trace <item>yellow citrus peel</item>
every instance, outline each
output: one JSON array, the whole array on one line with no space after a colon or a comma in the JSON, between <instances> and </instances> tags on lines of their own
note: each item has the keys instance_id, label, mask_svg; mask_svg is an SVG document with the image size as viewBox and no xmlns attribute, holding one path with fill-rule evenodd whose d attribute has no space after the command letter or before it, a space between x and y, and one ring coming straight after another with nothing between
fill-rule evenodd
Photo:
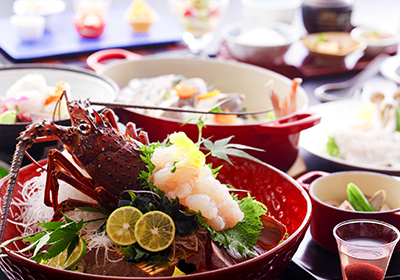
<instances>
[{"instance_id":1,"label":"yellow citrus peel","mask_svg":"<svg viewBox=\"0 0 400 280\"><path fill-rule=\"evenodd\" d=\"M188 138L184 132L178 132L170 135L170 142L175 145L178 149L176 157L184 156L184 160L180 160L176 165L176 167L185 166L187 167L200 168L205 164L205 156L193 142L190 138Z\"/></svg>"}]
</instances>

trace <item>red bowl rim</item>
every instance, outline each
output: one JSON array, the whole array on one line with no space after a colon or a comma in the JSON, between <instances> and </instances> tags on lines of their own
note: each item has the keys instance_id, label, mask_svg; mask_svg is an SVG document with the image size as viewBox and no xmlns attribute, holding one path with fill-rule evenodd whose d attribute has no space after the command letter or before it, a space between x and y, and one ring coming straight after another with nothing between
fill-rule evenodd
<instances>
[{"instance_id":1,"label":"red bowl rim","mask_svg":"<svg viewBox=\"0 0 400 280\"><path fill-rule=\"evenodd\" d=\"M245 261L234 265L234 266L222 268L216 270L174 277L178 279L184 278L187 279L196 279L206 277L210 275L216 276L214 275L224 274L225 271L229 269L229 272L235 271L239 271L249 265L255 263L260 263L269 256L277 254L281 249L296 241L296 240L301 234L306 232L310 223L312 210L312 205L310 197L302 186L295 180L287 174L280 170L266 163L258 163L266 166L274 171L298 188L303 197L306 201L307 211L303 221L299 227L282 243L262 255ZM73 275L82 275L82 273L54 268L43 264L36 263L36 262L14 252L4 247L4 252L11 257L22 262L27 262L34 266L42 266L56 273L60 273L66 276L70 276L72 280ZM90 274L85 274L85 277L89 279L119 279L117 280L133 278L132 277L114 276L109 276ZM150 279L165 280L171 277L169 276L165 277L133 277L134 279L141 280ZM3 185L10 175L8 175L0 180L0 185ZM41 164L46 163L47 159L44 159L38 162ZM34 164L30 164L30 165L23 167L20 172L29 167Z\"/></svg>"}]
</instances>

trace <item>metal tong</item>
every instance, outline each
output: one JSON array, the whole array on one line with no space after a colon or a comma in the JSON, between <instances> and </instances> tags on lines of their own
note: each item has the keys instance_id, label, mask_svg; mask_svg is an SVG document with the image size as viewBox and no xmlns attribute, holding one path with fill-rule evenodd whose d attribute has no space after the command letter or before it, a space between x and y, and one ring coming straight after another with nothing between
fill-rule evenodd
<instances>
[{"instance_id":1,"label":"metal tong","mask_svg":"<svg viewBox=\"0 0 400 280\"><path fill-rule=\"evenodd\" d=\"M351 79L346 81L335 83L331 83L325 84L315 89L314 94L318 99L324 102L327 101L333 101L342 99L347 98L357 98L361 95L362 89L362 85L365 81L379 73L380 69L380 63L390 56L386 54L380 54L373 59L361 72Z\"/></svg>"}]
</instances>

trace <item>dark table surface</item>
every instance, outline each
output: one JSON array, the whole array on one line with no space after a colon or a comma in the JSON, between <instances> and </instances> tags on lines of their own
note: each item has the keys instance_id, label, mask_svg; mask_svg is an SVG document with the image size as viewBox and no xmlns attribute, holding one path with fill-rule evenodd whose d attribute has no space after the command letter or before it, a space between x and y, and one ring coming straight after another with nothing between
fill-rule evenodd
<instances>
[{"instance_id":1,"label":"dark table surface","mask_svg":"<svg viewBox=\"0 0 400 280\"><path fill-rule=\"evenodd\" d=\"M341 279L340 268L338 256L323 249L313 242L313 241L308 231L293 259L279 278L281 280L291 279L308 280L332 280ZM398 17L398 11L400 11L400 1L396 0L356 0L352 20L353 25L366 25L383 26L398 30L400 27L400 17ZM354 76L358 71L342 71L335 74L325 76L313 77L306 77L302 85L308 94L309 102L309 106L321 104L321 101L316 98L313 93L315 88L325 83L346 80ZM130 50L151 55L184 56L188 54L188 50L179 42L170 44L148 47L138 47ZM340 171L341 168L306 151L300 147L300 154L306 166L306 171L319 170L331 172ZM23 62L36 63L53 63L72 64L86 68L85 59L89 53L85 53L47 59L42 59ZM221 26L229 22L242 18L239 0L232 0L227 15L221 24ZM387 279L400 279L400 254L394 255L389 267ZM383 77L378 74L368 81L368 85L380 84L383 87L392 87L393 83L388 81L384 81ZM216 35L207 52L214 56L220 51L221 38ZM0 64L9 64L20 63L20 61L15 61L0 50ZM166 0L148 0L155 8L165 11L166 7ZM302 27L300 11L298 11L292 23L301 29ZM6 17L11 15L11 5L6 5L4 9L0 12L0 16ZM125 0L115 1L119 5L127 5L130 1ZM297 55L296 50L291 50L290 55L295 57ZM1 272L0 274L0 280L7 279Z\"/></svg>"}]
</instances>

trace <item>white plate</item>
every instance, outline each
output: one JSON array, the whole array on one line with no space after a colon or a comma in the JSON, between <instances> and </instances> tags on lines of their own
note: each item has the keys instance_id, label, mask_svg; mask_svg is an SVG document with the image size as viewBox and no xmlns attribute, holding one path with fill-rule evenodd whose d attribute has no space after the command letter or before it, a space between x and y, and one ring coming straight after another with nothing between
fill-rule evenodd
<instances>
[{"instance_id":1,"label":"white plate","mask_svg":"<svg viewBox=\"0 0 400 280\"><path fill-rule=\"evenodd\" d=\"M55 86L57 82L64 81L71 85L71 89L70 97L73 99L88 99L92 101L105 102L114 101L119 89L115 82L107 78L98 76L93 72L78 67L47 64L19 64L17 65L8 65L0 67L0 97L4 96L9 88L19 79L28 74L36 73L42 75L45 79L48 86ZM0 124L0 151L6 154L12 153L15 147L17 137L20 132L24 130L27 123L18 123L14 124ZM95 108L100 110L100 107Z\"/></svg>"},{"instance_id":2,"label":"white plate","mask_svg":"<svg viewBox=\"0 0 400 280\"><path fill-rule=\"evenodd\" d=\"M19 79L28 74L39 74L43 76L49 86L55 86L57 82L64 81L70 84L71 88L71 98L89 98L94 101L100 101L105 102L114 101L119 89L115 82L107 78L98 76L94 72L83 69L77 67L46 64L20 64L0 67L0 96L4 96L8 89Z\"/></svg>"},{"instance_id":3,"label":"white plate","mask_svg":"<svg viewBox=\"0 0 400 280\"><path fill-rule=\"evenodd\" d=\"M384 77L393 81L399 84L400 84L400 56L395 56L385 59L381 64L381 72Z\"/></svg>"},{"instance_id":4,"label":"white plate","mask_svg":"<svg viewBox=\"0 0 400 280\"><path fill-rule=\"evenodd\" d=\"M311 107L310 109L322 115L321 121L318 125L303 131L300 134L299 146L318 157L337 165L346 170L350 169L374 171L392 175L400 176L400 169L394 167L378 166L366 163L354 162L339 158L334 157L329 155L326 150L326 145L329 135L331 135L333 130L338 127L346 125L350 119L354 117L352 115L355 111L356 106L359 106L361 101L352 99L353 100L344 100L325 103Z\"/></svg>"}]
</instances>

